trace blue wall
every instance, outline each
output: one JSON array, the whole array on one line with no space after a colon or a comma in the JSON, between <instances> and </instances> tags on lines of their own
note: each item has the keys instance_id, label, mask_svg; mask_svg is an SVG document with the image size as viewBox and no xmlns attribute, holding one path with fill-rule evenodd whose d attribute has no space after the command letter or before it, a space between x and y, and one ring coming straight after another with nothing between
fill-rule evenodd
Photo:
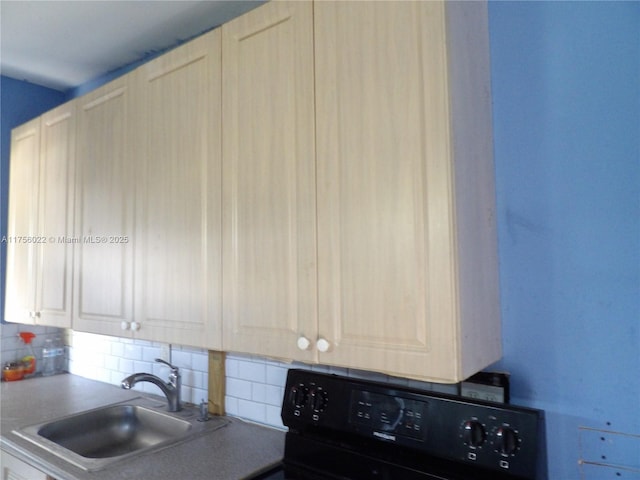
<instances>
[{"instance_id":1,"label":"blue wall","mask_svg":"<svg viewBox=\"0 0 640 480\"><path fill-rule=\"evenodd\" d=\"M504 337L504 358L497 366L512 373L514 401L547 410L551 479L578 479L579 425L640 434L640 2L491 2L490 19L500 271ZM640 438L623 445L626 464L640 469ZM618 478L618 471L602 469L592 478ZM598 452L585 451L581 453L605 461Z\"/></svg>"},{"instance_id":2,"label":"blue wall","mask_svg":"<svg viewBox=\"0 0 640 480\"><path fill-rule=\"evenodd\" d=\"M7 229L7 218L9 171L9 163L11 130L16 127L63 103L66 95L60 92L3 76L0 79L0 238L6 235ZM0 318L4 318L5 268L6 262L6 243L0 242L0 313Z\"/></svg>"},{"instance_id":3,"label":"blue wall","mask_svg":"<svg viewBox=\"0 0 640 480\"><path fill-rule=\"evenodd\" d=\"M557 480L580 479L579 457L602 457L591 444L580 446L580 426L640 434L640 2L491 2L489 7L493 82L495 151L504 344L504 359L493 367L511 372L514 403L546 409L550 478ZM52 92L19 94L37 87L16 84L2 84L2 115L3 231L6 231L6 146L5 95L12 111L32 106L25 120L63 100ZM640 468L640 440L616 445L619 463ZM625 478L629 472L617 469L600 469L589 479ZM90 82L91 88L105 82L107 78ZM69 95L88 90L83 85Z\"/></svg>"}]
</instances>

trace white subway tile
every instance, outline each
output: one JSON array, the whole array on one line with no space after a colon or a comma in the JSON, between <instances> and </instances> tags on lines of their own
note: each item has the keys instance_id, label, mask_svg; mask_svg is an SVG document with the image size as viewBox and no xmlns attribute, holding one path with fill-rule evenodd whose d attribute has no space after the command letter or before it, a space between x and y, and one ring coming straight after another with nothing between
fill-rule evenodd
<instances>
[{"instance_id":1,"label":"white subway tile","mask_svg":"<svg viewBox=\"0 0 640 480\"><path fill-rule=\"evenodd\" d=\"M266 364L266 383L270 385L280 386L284 386L286 384L286 380L288 369L284 367L276 365L270 364Z\"/></svg>"},{"instance_id":2,"label":"white subway tile","mask_svg":"<svg viewBox=\"0 0 640 480\"><path fill-rule=\"evenodd\" d=\"M110 355L108 355L104 357L104 367L112 371L117 371L119 370L119 366L120 358Z\"/></svg>"},{"instance_id":3,"label":"white subway tile","mask_svg":"<svg viewBox=\"0 0 640 480\"><path fill-rule=\"evenodd\" d=\"M238 359L237 359L230 355L227 355L225 362L225 371L227 377L238 378Z\"/></svg>"},{"instance_id":4,"label":"white subway tile","mask_svg":"<svg viewBox=\"0 0 640 480\"><path fill-rule=\"evenodd\" d=\"M105 369L100 369L96 370L93 377L91 377L95 380L100 381L105 383L109 383L111 380L111 373L109 370Z\"/></svg>"},{"instance_id":5,"label":"white subway tile","mask_svg":"<svg viewBox=\"0 0 640 480\"><path fill-rule=\"evenodd\" d=\"M157 357L158 359L161 355L161 348L156 346L152 346L148 345L149 346L142 346L142 360L148 362L154 362Z\"/></svg>"},{"instance_id":6,"label":"white subway tile","mask_svg":"<svg viewBox=\"0 0 640 480\"><path fill-rule=\"evenodd\" d=\"M252 383L252 392L251 399L256 402L261 403L266 403L266 384L258 383Z\"/></svg>"},{"instance_id":7,"label":"white subway tile","mask_svg":"<svg viewBox=\"0 0 640 480\"><path fill-rule=\"evenodd\" d=\"M156 385L150 382L141 382L136 385L136 387L140 387L141 389L144 393L156 395L162 397L163 399L165 398L164 394L160 388Z\"/></svg>"},{"instance_id":8,"label":"white subway tile","mask_svg":"<svg viewBox=\"0 0 640 480\"><path fill-rule=\"evenodd\" d=\"M262 423L266 423L266 405L241 399L238 399L238 416L246 418L250 420Z\"/></svg>"},{"instance_id":9,"label":"white subway tile","mask_svg":"<svg viewBox=\"0 0 640 480\"><path fill-rule=\"evenodd\" d=\"M194 388L192 390L192 404L199 405L203 399L207 403L208 401L208 393L206 389Z\"/></svg>"},{"instance_id":10,"label":"white subway tile","mask_svg":"<svg viewBox=\"0 0 640 480\"><path fill-rule=\"evenodd\" d=\"M238 416L238 398L226 395L225 398L225 410L228 415Z\"/></svg>"},{"instance_id":11,"label":"white subway tile","mask_svg":"<svg viewBox=\"0 0 640 480\"><path fill-rule=\"evenodd\" d=\"M208 384L208 377L205 373L193 370L193 379L192 384L191 386L198 389L205 389L206 391Z\"/></svg>"},{"instance_id":12,"label":"white subway tile","mask_svg":"<svg viewBox=\"0 0 640 480\"><path fill-rule=\"evenodd\" d=\"M133 370L130 374L137 373L148 373L151 371L149 362L141 361L133 361Z\"/></svg>"},{"instance_id":13,"label":"white subway tile","mask_svg":"<svg viewBox=\"0 0 640 480\"><path fill-rule=\"evenodd\" d=\"M119 370L122 372L129 372L129 374L131 374L136 373L134 369L134 364L133 360L127 359L122 357L119 361Z\"/></svg>"},{"instance_id":14,"label":"white subway tile","mask_svg":"<svg viewBox=\"0 0 640 480\"><path fill-rule=\"evenodd\" d=\"M150 364L151 373L161 378L163 378L168 377L171 371L169 367L166 365L158 362L154 362Z\"/></svg>"},{"instance_id":15,"label":"white subway tile","mask_svg":"<svg viewBox=\"0 0 640 480\"><path fill-rule=\"evenodd\" d=\"M171 363L176 366L180 368L186 368L191 367L192 359L192 354L187 351L173 350L171 356Z\"/></svg>"},{"instance_id":16,"label":"white subway tile","mask_svg":"<svg viewBox=\"0 0 640 480\"><path fill-rule=\"evenodd\" d=\"M132 343L124 343L124 349L123 358L131 360L142 360L142 348Z\"/></svg>"},{"instance_id":17,"label":"white subway tile","mask_svg":"<svg viewBox=\"0 0 640 480\"><path fill-rule=\"evenodd\" d=\"M252 386L251 382L243 380L232 378L228 378L226 384L226 391L227 395L242 399L250 400L252 397Z\"/></svg>"},{"instance_id":18,"label":"white subway tile","mask_svg":"<svg viewBox=\"0 0 640 480\"><path fill-rule=\"evenodd\" d=\"M125 355L125 344L124 344L119 341L115 340L111 342L111 354L118 357L124 357Z\"/></svg>"},{"instance_id":19,"label":"white subway tile","mask_svg":"<svg viewBox=\"0 0 640 480\"><path fill-rule=\"evenodd\" d=\"M110 380L106 383L109 383L113 385L120 386L123 379L127 377L120 372L118 371L111 371L110 374Z\"/></svg>"},{"instance_id":20,"label":"white subway tile","mask_svg":"<svg viewBox=\"0 0 640 480\"><path fill-rule=\"evenodd\" d=\"M265 385L265 398L264 402L270 405L281 407L284 393L284 387L275 386L271 385Z\"/></svg>"},{"instance_id":21,"label":"white subway tile","mask_svg":"<svg viewBox=\"0 0 640 480\"><path fill-rule=\"evenodd\" d=\"M265 383L266 381L266 365L263 363L258 363L251 361L246 361L242 360L244 361L239 361L238 368L238 378L254 382Z\"/></svg>"},{"instance_id":22,"label":"white subway tile","mask_svg":"<svg viewBox=\"0 0 640 480\"><path fill-rule=\"evenodd\" d=\"M192 362L191 367L196 370L203 372L208 372L208 353L193 353L192 356Z\"/></svg>"},{"instance_id":23,"label":"white subway tile","mask_svg":"<svg viewBox=\"0 0 640 480\"><path fill-rule=\"evenodd\" d=\"M184 403L193 403L193 389L192 387L183 385L181 389L181 401Z\"/></svg>"},{"instance_id":24,"label":"white subway tile","mask_svg":"<svg viewBox=\"0 0 640 480\"><path fill-rule=\"evenodd\" d=\"M196 382L195 377L195 373L193 370L185 368L180 368L180 372L182 379L182 384L188 386L194 386L195 382Z\"/></svg>"},{"instance_id":25,"label":"white subway tile","mask_svg":"<svg viewBox=\"0 0 640 480\"><path fill-rule=\"evenodd\" d=\"M95 369L104 368L105 358L104 354L100 353L95 353L93 354L89 351L83 351L81 357L76 360L80 361L91 367Z\"/></svg>"},{"instance_id":26,"label":"white subway tile","mask_svg":"<svg viewBox=\"0 0 640 480\"><path fill-rule=\"evenodd\" d=\"M281 415L280 417L281 411L280 407L268 405L265 406L266 414L265 423L276 428L285 429L285 427L282 422Z\"/></svg>"}]
</instances>

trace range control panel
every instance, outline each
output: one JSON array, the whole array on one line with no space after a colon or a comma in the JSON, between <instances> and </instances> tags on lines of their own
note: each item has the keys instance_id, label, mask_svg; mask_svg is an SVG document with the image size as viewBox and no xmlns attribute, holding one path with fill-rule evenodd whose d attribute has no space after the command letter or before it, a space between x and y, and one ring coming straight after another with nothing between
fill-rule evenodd
<instances>
[{"instance_id":1,"label":"range control panel","mask_svg":"<svg viewBox=\"0 0 640 480\"><path fill-rule=\"evenodd\" d=\"M349 422L357 431L359 426L366 431L371 431L373 435L386 440L390 440L392 436L400 436L421 441L424 435L423 420L427 413L427 402L396 396L394 397L365 390L352 390Z\"/></svg>"},{"instance_id":2,"label":"range control panel","mask_svg":"<svg viewBox=\"0 0 640 480\"><path fill-rule=\"evenodd\" d=\"M291 369L289 373L282 408L282 418L285 425L296 430L315 429L344 432L421 451L433 456L492 469L527 479L541 479L539 460L544 457L543 411L412 389L303 370Z\"/></svg>"}]
</instances>

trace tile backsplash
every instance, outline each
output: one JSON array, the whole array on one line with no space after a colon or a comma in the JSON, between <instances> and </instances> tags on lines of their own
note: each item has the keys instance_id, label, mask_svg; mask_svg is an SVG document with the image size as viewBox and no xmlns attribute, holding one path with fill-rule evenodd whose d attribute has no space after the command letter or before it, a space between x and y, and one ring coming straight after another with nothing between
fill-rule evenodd
<instances>
[{"instance_id":1,"label":"tile backsplash","mask_svg":"<svg viewBox=\"0 0 640 480\"><path fill-rule=\"evenodd\" d=\"M63 336L66 347L67 370L73 374L119 386L123 378L133 373L142 372L152 373L164 379L168 378L169 368L153 361L169 349L171 356L171 363L180 368L182 376L182 401L196 404L208 397L208 354L207 350L140 340L120 338L52 328L10 324L2 324L2 362L14 360L22 343L17 338L18 331L31 331L36 333L35 345L36 355L40 355L45 338ZM280 418L280 412L288 368L304 368L324 372L449 393L457 393L457 385L446 385L421 382L358 370L324 366L312 366L296 362L288 363L256 356L229 353L226 357L226 384L225 407L228 414L277 428L284 428ZM161 395L159 387L144 381L134 386L134 390Z\"/></svg>"},{"instance_id":2,"label":"tile backsplash","mask_svg":"<svg viewBox=\"0 0 640 480\"><path fill-rule=\"evenodd\" d=\"M72 331L68 331L67 337L68 353L68 372L81 376L119 386L124 378L134 373L143 372L153 374L165 380L169 378L169 368L162 364L155 362L156 358L162 357L163 347L169 347L161 343L100 335ZM191 403L199 403L208 396L208 354L206 350L176 346L170 346L172 364L180 368L182 379L182 400ZM132 390L161 395L160 389L154 383L142 382L134 386Z\"/></svg>"},{"instance_id":3,"label":"tile backsplash","mask_svg":"<svg viewBox=\"0 0 640 480\"><path fill-rule=\"evenodd\" d=\"M64 330L51 327L7 323L5 324L0 324L0 334L1 338L0 355L1 366L8 362L15 361L22 357L25 345L17 334L20 332L31 332L35 334L35 338L31 341L36 358L36 366L37 370L42 364L42 349L45 343L46 339L50 338L54 340L57 338L64 340Z\"/></svg>"}]
</instances>

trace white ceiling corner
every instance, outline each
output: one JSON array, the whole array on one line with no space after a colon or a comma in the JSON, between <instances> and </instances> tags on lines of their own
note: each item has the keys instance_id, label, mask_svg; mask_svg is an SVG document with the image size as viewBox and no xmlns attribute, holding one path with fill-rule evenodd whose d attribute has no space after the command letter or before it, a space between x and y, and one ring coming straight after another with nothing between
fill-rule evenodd
<instances>
[{"instance_id":1,"label":"white ceiling corner","mask_svg":"<svg viewBox=\"0 0 640 480\"><path fill-rule=\"evenodd\" d=\"M0 0L0 74L62 91L75 87L142 58L153 52L162 51L213 27L217 26L259 5L263 1L231 0L98 0Z\"/></svg>"}]
</instances>

